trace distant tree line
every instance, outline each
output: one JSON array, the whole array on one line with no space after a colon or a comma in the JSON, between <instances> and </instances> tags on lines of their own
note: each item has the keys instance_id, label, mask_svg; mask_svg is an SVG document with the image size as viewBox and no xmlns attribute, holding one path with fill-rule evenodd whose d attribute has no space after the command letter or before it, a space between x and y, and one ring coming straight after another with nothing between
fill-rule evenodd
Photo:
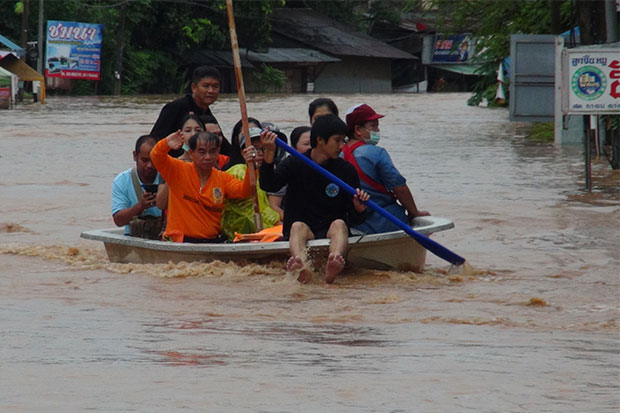
<instances>
[{"instance_id":1,"label":"distant tree line","mask_svg":"<svg viewBox=\"0 0 620 413\"><path fill-rule=\"evenodd\" d=\"M497 69L500 61L510 54L510 35L517 33L541 34L560 33L572 27L581 26L582 44L597 43L602 0L345 0L277 0L243 1L235 0L234 5L238 38L241 46L256 49L270 46L270 15L280 7L311 7L368 34L377 21L398 24L404 16L421 16L435 24L438 32L447 34L469 32L477 37L482 80L475 85L474 93L469 103L476 105L495 94ZM179 93L185 86L188 54L197 49L228 49L230 45L225 0L74 0L48 1L44 2L45 20L77 21L104 24L102 52L101 79L96 86L89 81L77 81L74 93L123 94L146 93ZM37 41L39 0L0 0L0 33L16 41L22 37L22 20L25 10L28 23L27 41ZM115 79L114 72L120 73L120 80Z\"/></svg>"},{"instance_id":2,"label":"distant tree line","mask_svg":"<svg viewBox=\"0 0 620 413\"><path fill-rule=\"evenodd\" d=\"M55 1L45 0L44 5L44 20L73 21L104 24L103 33L101 79L98 83L84 80L74 81L73 94L178 93L186 87L188 55L194 50L205 49L229 49L230 45L225 0L71 0ZM411 0L389 0L379 1L357 0L288 1L282 0L241 1L235 0L234 5L237 33L240 46L258 50L270 45L271 14L280 7L308 7L313 8L362 31L369 32L374 21L382 20L397 23L410 5ZM23 18L27 20L26 41L36 41L38 36L39 0L0 0L0 33L17 43L21 43ZM262 77L274 75L266 68ZM120 73L120 79L116 79L115 73Z\"/></svg>"},{"instance_id":3,"label":"distant tree line","mask_svg":"<svg viewBox=\"0 0 620 413\"><path fill-rule=\"evenodd\" d=\"M104 24L103 33L101 79L98 83L87 81L76 81L73 93L86 94L178 93L185 87L186 77L185 73L187 56L194 49L229 49L230 43L225 0L198 1L186 0L76 0L52 1L46 0L44 4L44 19ZM250 48L262 47L270 43L270 27L269 16L278 8L284 5L284 0L264 0L260 1L234 1L236 27L240 45ZM0 33L19 44L22 31L22 17L26 7L28 13L28 41L36 41L38 34L38 16L39 0L10 1L0 0ZM120 82L115 79L115 71L120 73Z\"/></svg>"}]
</instances>

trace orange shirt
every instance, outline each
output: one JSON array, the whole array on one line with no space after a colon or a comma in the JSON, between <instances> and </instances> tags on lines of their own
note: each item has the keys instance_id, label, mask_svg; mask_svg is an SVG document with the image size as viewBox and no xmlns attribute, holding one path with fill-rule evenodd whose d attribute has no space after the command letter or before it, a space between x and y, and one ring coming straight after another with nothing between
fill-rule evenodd
<instances>
[{"instance_id":1,"label":"orange shirt","mask_svg":"<svg viewBox=\"0 0 620 413\"><path fill-rule=\"evenodd\" d=\"M182 234L189 237L209 239L216 238L220 232L220 223L225 198L240 199L248 198L251 194L249 176L246 172L243 182L226 173L213 168L209 177L201 191L200 186L200 179L192 161L188 163L174 158L168 155L169 147L165 139L161 139L151 151L151 160L158 171L164 178L169 185L169 194L167 224L165 235Z\"/></svg>"},{"instance_id":2,"label":"orange shirt","mask_svg":"<svg viewBox=\"0 0 620 413\"><path fill-rule=\"evenodd\" d=\"M221 171L223 167L229 162L230 158L229 156L220 154L218 156L218 160L217 162L219 171L220 169Z\"/></svg>"}]
</instances>

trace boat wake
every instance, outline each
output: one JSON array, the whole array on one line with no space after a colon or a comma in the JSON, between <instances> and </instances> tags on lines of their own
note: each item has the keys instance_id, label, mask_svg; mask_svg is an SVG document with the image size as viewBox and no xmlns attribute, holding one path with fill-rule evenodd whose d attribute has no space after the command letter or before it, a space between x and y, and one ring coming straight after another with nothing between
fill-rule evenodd
<instances>
[{"instance_id":1,"label":"boat wake","mask_svg":"<svg viewBox=\"0 0 620 413\"><path fill-rule=\"evenodd\" d=\"M161 278L205 277L222 279L228 281L246 281L253 278L266 282L282 282L297 285L296 275L286 271L286 261L276 260L260 264L248 261L226 262L216 260L208 263L198 262L160 263L156 264L114 263L109 262L104 249L65 245L37 245L17 243L0 244L0 254L5 254L35 257L45 260L58 262L75 271L94 270L104 270L117 274L127 274L144 275ZM455 273L448 268L427 267L423 273L408 271L386 270L375 270L348 265L335 284L345 287L363 284L367 286L386 284L416 285L428 287L457 284L487 277L494 277L495 273L490 270L469 270ZM324 285L324 276L322 267L312 268L314 275L311 285Z\"/></svg>"}]
</instances>

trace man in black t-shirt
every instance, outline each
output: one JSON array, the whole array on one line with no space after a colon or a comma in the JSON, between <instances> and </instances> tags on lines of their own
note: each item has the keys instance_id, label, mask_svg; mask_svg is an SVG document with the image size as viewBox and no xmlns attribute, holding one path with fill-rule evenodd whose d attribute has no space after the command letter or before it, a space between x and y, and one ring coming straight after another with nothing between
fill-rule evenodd
<instances>
[{"instance_id":1,"label":"man in black t-shirt","mask_svg":"<svg viewBox=\"0 0 620 413\"><path fill-rule=\"evenodd\" d=\"M283 224L283 234L289 239L291 255L286 267L290 271L300 270L298 280L303 283L309 282L313 276L310 270L304 267L302 260L307 241L318 238L330 238L330 251L325 270L325 281L330 284L343 269L345 262L343 256L348 245L349 226L363 223L366 207L362 202L368 201L368 194L358 189L355 196L350 195L299 159L290 156L282 160L275 169L273 163L275 152L275 134L267 131L260 136L264 151L264 160L260 168L260 186L264 191L275 192L286 184L287 188ZM335 115L331 114L317 118L311 129L311 149L303 154L353 187L359 188L360 184L356 170L352 165L339 157L347 130L346 124Z\"/></svg>"},{"instance_id":2,"label":"man in black t-shirt","mask_svg":"<svg viewBox=\"0 0 620 413\"><path fill-rule=\"evenodd\" d=\"M201 118L214 117L209 107L217 100L220 90L220 73L215 67L209 66L200 66L193 71L191 86L192 93L168 103L163 107L157 120L150 134L158 140L164 139L170 134L176 131L182 127L181 122L190 112ZM223 137L220 153L231 157L232 147L227 139ZM171 155L177 157L183 154L183 149L169 152Z\"/></svg>"}]
</instances>

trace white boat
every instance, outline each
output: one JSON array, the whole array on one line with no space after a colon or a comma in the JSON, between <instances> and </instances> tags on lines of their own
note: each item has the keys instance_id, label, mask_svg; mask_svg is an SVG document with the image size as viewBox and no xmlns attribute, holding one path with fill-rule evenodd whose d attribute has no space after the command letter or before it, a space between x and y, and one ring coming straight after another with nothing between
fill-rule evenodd
<instances>
[{"instance_id":1,"label":"white boat","mask_svg":"<svg viewBox=\"0 0 620 413\"><path fill-rule=\"evenodd\" d=\"M124 235L124 228L85 231L80 234L82 238L103 242L110 262L119 263L155 263L208 261L245 261L264 262L276 259L286 260L289 255L289 244L286 240L266 243L255 242L208 244L178 243L144 239ZM426 257L426 250L402 230L385 233L349 237L349 249L346 258L347 262L358 267L376 269L395 269L422 272ZM449 219L431 216L415 218L413 229L418 232L427 236L437 232L453 228L455 224ZM328 255L329 239L319 239L308 242L309 256L323 259Z\"/></svg>"}]
</instances>

